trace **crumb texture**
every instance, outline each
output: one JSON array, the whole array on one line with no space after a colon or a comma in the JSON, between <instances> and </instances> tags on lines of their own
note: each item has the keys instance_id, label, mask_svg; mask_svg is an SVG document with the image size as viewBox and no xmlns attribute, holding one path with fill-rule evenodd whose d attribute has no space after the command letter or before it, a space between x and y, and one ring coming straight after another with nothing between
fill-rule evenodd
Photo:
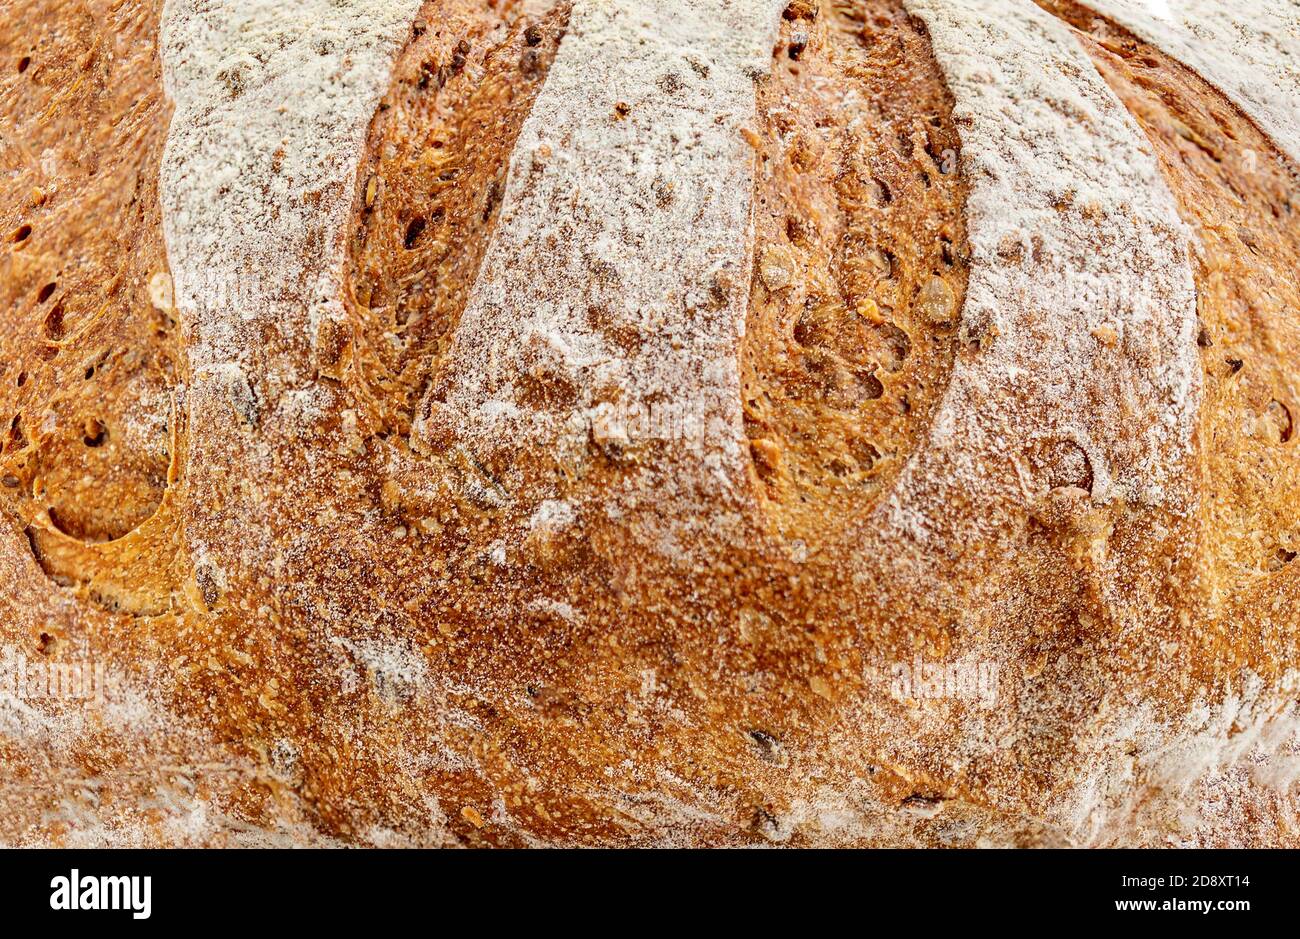
<instances>
[{"instance_id":1,"label":"crumb texture","mask_svg":"<svg viewBox=\"0 0 1300 939\"><path fill-rule=\"evenodd\" d=\"M538 19L506 20L504 10L444 3L423 11L395 67L390 87L373 119L358 180L359 192L354 206L344 293L349 322L329 324L315 345L319 372L338 381L353 378L363 387L367 417L382 432L409 438L413 417L435 374L440 374L498 218L512 153L564 35L569 12L567 3L539 13Z\"/></svg>"},{"instance_id":2,"label":"crumb texture","mask_svg":"<svg viewBox=\"0 0 1300 939\"><path fill-rule=\"evenodd\" d=\"M153 302L155 278L166 276L156 172L170 110L157 87L159 64L153 41L158 16L147 4L112 8L104 21L88 8L59 17L56 4L27 3L10 15L60 24L47 40L37 42L28 30L14 28L0 47L5 66L0 105L4 113L4 255L0 262L0 302L6 310L3 363L0 370L0 501L41 539L58 540L71 551L124 537L157 513L167 489L171 452L172 389L184 364L176 320L165 306ZM83 579L75 564L60 564L42 553L40 557L58 577ZM103 222L87 226L87 215Z\"/></svg>"}]
</instances>

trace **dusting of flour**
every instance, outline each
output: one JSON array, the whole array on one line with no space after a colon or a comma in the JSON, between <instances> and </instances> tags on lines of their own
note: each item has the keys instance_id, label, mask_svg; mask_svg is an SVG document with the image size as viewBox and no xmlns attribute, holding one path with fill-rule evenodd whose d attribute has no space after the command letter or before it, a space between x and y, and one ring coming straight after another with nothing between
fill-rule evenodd
<instances>
[{"instance_id":1,"label":"dusting of flour","mask_svg":"<svg viewBox=\"0 0 1300 939\"><path fill-rule=\"evenodd\" d=\"M219 381L229 385L232 369L246 371L269 326L283 336L306 335L310 319L337 314L346 221L357 166L368 124L388 83L392 62L421 3L413 0L168 0L163 11L160 41L166 87L176 106L159 175L168 258L189 332L189 357L199 385L212 370L224 373Z\"/></svg>"},{"instance_id":2,"label":"dusting of flour","mask_svg":"<svg viewBox=\"0 0 1300 939\"><path fill-rule=\"evenodd\" d=\"M927 447L921 449L883 510L904 530L923 538L932 517L943 513L953 491L1025 492L1047 485L1018 473L1013 454L1034 444L1077 447L1089 463L1094 502L1125 500L1180 509L1190 497L1185 475L1201 387L1195 347L1196 309L1188 236L1147 139L1099 74L1068 27L1026 0L908 0L906 6L928 24L935 54L955 97L954 116L962 135L964 169L972 184L967 217L973 257L962 330L981 345L978 353L959 362Z\"/></svg>"},{"instance_id":3,"label":"dusting of flour","mask_svg":"<svg viewBox=\"0 0 1300 939\"><path fill-rule=\"evenodd\" d=\"M667 400L682 406L684 420L697 426L704 452L679 453L683 491L694 485L703 505L733 484L744 454L737 358L749 283L753 153L741 131L755 111L755 77L766 73L782 3L774 0L713 0L689 4L654 4L615 0L576 3L563 44L516 145L498 224L451 348L445 385L425 402L430 415L420 432L437 432L474 454L522 445L561 452L585 447L589 439L626 442L626 415L646 413ZM530 396L528 387L552 390Z\"/></svg>"},{"instance_id":4,"label":"dusting of flour","mask_svg":"<svg viewBox=\"0 0 1300 939\"><path fill-rule=\"evenodd\" d=\"M1293 0L1174 0L1158 3L1151 0L1087 0L1087 5L1196 70L1238 106L1293 159L1300 160L1300 121L1295 104L1300 100L1300 6Z\"/></svg>"}]
</instances>

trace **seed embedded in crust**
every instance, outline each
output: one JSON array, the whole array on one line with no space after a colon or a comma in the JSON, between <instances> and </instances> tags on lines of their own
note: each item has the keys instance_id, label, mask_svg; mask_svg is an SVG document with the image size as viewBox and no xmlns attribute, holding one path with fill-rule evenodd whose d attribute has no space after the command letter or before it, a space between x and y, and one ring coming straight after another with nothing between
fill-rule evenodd
<instances>
[{"instance_id":1,"label":"seed embedded in crust","mask_svg":"<svg viewBox=\"0 0 1300 939\"><path fill-rule=\"evenodd\" d=\"M918 302L921 312L931 324L940 325L951 323L955 317L955 299L952 289L943 278L935 276L930 278L922 290Z\"/></svg>"}]
</instances>

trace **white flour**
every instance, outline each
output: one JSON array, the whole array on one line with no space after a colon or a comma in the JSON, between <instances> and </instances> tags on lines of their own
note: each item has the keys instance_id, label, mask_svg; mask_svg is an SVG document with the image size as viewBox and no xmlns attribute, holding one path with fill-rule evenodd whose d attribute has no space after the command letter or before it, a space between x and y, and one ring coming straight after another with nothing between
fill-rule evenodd
<instances>
[{"instance_id":1,"label":"white flour","mask_svg":"<svg viewBox=\"0 0 1300 939\"><path fill-rule=\"evenodd\" d=\"M1068 26L1024 0L909 0L906 5L929 25L936 56L956 99L954 114L962 136L964 169L972 184L967 210L973 264L963 318L966 331L984 336L979 354L958 364L928 444L906 469L891 500L894 522L917 534L925 532L927 515L945 511L945 491L994 487L1005 491L1046 488L1042 481L1017 478L1007 456L1038 442L1072 444L1088 456L1096 501L1129 500L1177 507L1186 496L1183 475L1199 400L1200 369L1195 350L1196 308L1187 232L1146 137L1098 73ZM938 486L938 497L922 504L917 497Z\"/></svg>"},{"instance_id":2,"label":"white flour","mask_svg":"<svg viewBox=\"0 0 1300 939\"><path fill-rule=\"evenodd\" d=\"M1300 5L1294 0L1088 0L1087 5L1191 67L1244 111L1292 158L1300 161L1300 122L1295 103L1300 100Z\"/></svg>"},{"instance_id":3,"label":"white flour","mask_svg":"<svg viewBox=\"0 0 1300 939\"><path fill-rule=\"evenodd\" d=\"M450 350L448 386L430 421L472 452L517 446L583 448L593 423L617 437L616 413L644 413L666 401L680 403L707 425L705 451L680 454L681 501L732 486L743 457L738 362L749 284L753 152L740 132L755 112L755 75L766 72L782 3L774 0L729 0L667 5L619 1L576 3L566 37L517 144L496 231ZM522 391L532 381L563 389L560 403L529 403ZM630 337L621 347L610 335Z\"/></svg>"}]
</instances>

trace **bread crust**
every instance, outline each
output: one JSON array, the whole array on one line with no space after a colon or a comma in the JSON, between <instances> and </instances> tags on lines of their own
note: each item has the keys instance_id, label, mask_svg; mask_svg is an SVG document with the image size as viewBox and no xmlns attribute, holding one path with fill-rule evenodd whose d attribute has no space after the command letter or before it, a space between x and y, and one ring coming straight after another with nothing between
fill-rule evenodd
<instances>
[{"instance_id":1,"label":"bread crust","mask_svg":"<svg viewBox=\"0 0 1300 939\"><path fill-rule=\"evenodd\" d=\"M1294 158L1209 76L1081 4L1019 0L692 3L667 13L618 4L439 0L385 4L373 18L323 2L299 25L264 4L104 1L86 18L40 0L10 0L47 38L0 37L0 116L18 143L7 148L0 420L7 421L0 493L0 650L10 662L104 665L103 700L57 700L0 684L0 840L17 844L808 845L1289 844L1296 836L1297 497ZM995 685L930 695L923 676L963 662Z\"/></svg>"}]
</instances>

